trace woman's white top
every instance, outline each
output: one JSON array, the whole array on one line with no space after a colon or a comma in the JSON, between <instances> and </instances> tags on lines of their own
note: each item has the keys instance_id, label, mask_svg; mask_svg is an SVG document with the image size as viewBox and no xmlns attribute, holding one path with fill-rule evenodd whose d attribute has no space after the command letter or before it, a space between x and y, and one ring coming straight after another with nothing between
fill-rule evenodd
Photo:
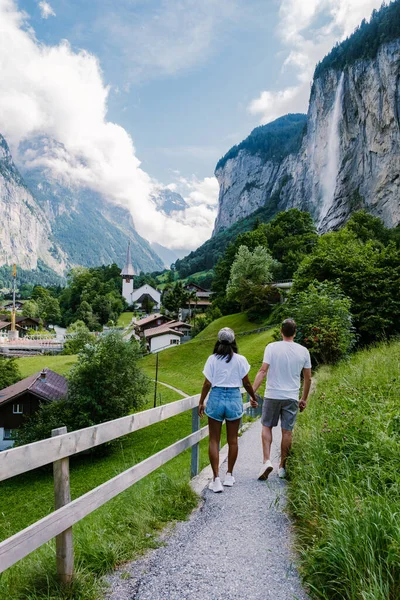
<instances>
[{"instance_id":1,"label":"woman's white top","mask_svg":"<svg viewBox=\"0 0 400 600\"><path fill-rule=\"evenodd\" d=\"M214 354L208 357L204 367L203 373L213 387L222 387L237 388L242 386L242 380L248 373L250 369L250 365L245 357L242 355L234 353L230 361L226 362L226 357L219 357Z\"/></svg>"}]
</instances>

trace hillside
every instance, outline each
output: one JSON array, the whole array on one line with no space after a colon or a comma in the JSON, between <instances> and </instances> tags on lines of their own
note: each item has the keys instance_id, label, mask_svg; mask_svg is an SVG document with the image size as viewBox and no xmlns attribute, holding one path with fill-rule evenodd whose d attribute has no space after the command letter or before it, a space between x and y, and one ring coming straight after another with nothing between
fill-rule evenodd
<instances>
[{"instance_id":1,"label":"hillside","mask_svg":"<svg viewBox=\"0 0 400 600\"><path fill-rule=\"evenodd\" d=\"M242 334L251 331L263 326L249 322L245 314L240 313L220 318L214 321L196 337L192 340L175 348L165 350L159 354L159 380L174 386L190 394L199 393L204 379L202 372L207 357L212 353L219 329L223 327L231 327L237 335L237 341L240 353L245 355L252 367L250 373L251 378L254 378L261 364L265 346L272 340L274 329L270 329L261 333L256 333L249 335ZM142 367L149 376L154 378L156 355L148 355L142 359Z\"/></svg>"}]
</instances>

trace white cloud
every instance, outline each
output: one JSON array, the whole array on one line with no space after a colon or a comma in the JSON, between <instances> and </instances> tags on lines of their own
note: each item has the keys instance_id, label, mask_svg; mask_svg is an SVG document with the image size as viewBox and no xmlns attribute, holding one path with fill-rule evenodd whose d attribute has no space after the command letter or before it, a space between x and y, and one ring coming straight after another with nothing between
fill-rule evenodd
<instances>
[{"instance_id":1,"label":"white cloud","mask_svg":"<svg viewBox=\"0 0 400 600\"><path fill-rule=\"evenodd\" d=\"M363 18L368 18L374 8L380 8L382 0L280 0L280 18L278 35L289 50L287 57L283 65L283 69L294 69L296 83L282 90L270 90L261 92L259 96L250 103L249 110L252 114L261 115L261 123L266 123L288 112L306 112L310 89L310 84L316 63L326 55L337 41L341 40L350 35Z\"/></svg>"},{"instance_id":2,"label":"white cloud","mask_svg":"<svg viewBox=\"0 0 400 600\"><path fill-rule=\"evenodd\" d=\"M195 248L210 236L214 216L216 188L212 178L201 181L194 180L186 184L190 207L178 218L169 218L158 212L150 198L151 192L158 186L140 166L131 137L121 126L107 121L107 104L109 89L104 82L97 58L85 51L74 52L66 41L55 47L38 43L26 20L26 15L18 10L13 0L0 0L0 128L15 153L20 143L39 135L59 143L50 144L44 157L39 158L32 153L24 158L33 164L38 160L52 171L52 175L96 190L113 202L130 208L137 230L147 239L172 248L180 247ZM199 204L201 196L206 204Z\"/></svg>"},{"instance_id":3,"label":"white cloud","mask_svg":"<svg viewBox=\"0 0 400 600\"><path fill-rule=\"evenodd\" d=\"M46 19L51 16L56 16L56 14L51 6L46 0L43 0L39 2L39 6L41 13L42 19Z\"/></svg>"}]
</instances>

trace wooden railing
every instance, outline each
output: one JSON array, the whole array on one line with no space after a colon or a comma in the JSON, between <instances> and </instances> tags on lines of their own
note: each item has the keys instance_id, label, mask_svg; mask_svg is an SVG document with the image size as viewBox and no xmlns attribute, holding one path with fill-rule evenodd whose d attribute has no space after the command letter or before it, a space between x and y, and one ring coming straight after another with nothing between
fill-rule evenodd
<instances>
[{"instance_id":1,"label":"wooden railing","mask_svg":"<svg viewBox=\"0 0 400 600\"><path fill-rule=\"evenodd\" d=\"M0 573L4 571L55 537L56 542L57 571L60 579L65 583L70 582L73 576L73 555L72 526L98 508L131 486L138 481L186 450L192 447L191 466L191 478L198 474L199 466L199 442L208 435L208 426L200 428L200 421L197 410L199 394L165 405L80 430L67 433L66 428L55 429L52 433L53 437L34 443L0 452L0 481L13 477L53 462L55 501L55 510L45 517L0 543ZM137 464L71 502L69 479L69 457L182 413L192 409L192 433L186 437Z\"/></svg>"}]
</instances>

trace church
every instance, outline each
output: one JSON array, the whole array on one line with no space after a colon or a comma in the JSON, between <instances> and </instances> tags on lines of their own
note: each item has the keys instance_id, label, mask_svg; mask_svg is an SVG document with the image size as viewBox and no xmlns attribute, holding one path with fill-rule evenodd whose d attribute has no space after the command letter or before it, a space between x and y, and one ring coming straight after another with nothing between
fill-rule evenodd
<instances>
[{"instance_id":1,"label":"church","mask_svg":"<svg viewBox=\"0 0 400 600\"><path fill-rule=\"evenodd\" d=\"M145 298L149 298L154 304L154 309L159 310L161 306L161 293L150 285L146 284L137 289L134 288L134 282L135 272L132 264L130 243L129 241L126 258L125 265L121 272L122 282L122 294L129 306L134 305L141 309Z\"/></svg>"}]
</instances>

